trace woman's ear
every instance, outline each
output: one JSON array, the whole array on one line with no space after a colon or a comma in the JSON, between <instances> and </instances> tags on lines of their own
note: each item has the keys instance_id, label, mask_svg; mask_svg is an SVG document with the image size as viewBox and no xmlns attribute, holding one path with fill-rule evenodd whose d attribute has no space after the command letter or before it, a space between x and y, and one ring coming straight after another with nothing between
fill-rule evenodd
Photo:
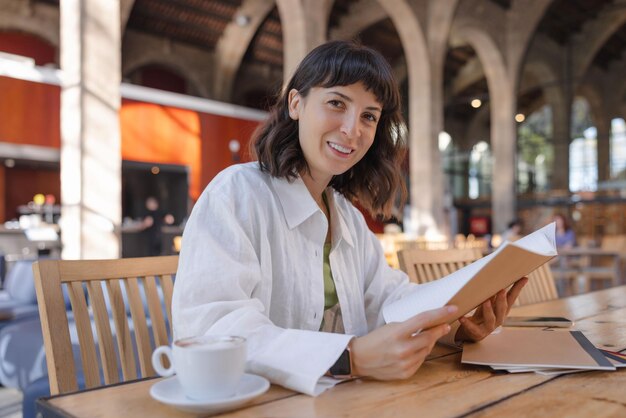
<instances>
[{"instance_id":1,"label":"woman's ear","mask_svg":"<svg viewBox=\"0 0 626 418\"><path fill-rule=\"evenodd\" d=\"M299 109L301 100L301 96L297 89L291 89L288 96L289 112L289 116L294 120L299 120Z\"/></svg>"}]
</instances>

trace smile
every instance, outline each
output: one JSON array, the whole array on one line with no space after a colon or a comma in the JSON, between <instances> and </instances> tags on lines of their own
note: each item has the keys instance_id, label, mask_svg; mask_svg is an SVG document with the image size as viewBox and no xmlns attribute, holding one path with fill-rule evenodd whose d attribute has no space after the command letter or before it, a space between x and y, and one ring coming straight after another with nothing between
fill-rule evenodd
<instances>
[{"instance_id":1,"label":"smile","mask_svg":"<svg viewBox=\"0 0 626 418\"><path fill-rule=\"evenodd\" d=\"M339 152L347 155L353 152L354 150L350 148L345 147L331 142L327 142L330 147Z\"/></svg>"}]
</instances>

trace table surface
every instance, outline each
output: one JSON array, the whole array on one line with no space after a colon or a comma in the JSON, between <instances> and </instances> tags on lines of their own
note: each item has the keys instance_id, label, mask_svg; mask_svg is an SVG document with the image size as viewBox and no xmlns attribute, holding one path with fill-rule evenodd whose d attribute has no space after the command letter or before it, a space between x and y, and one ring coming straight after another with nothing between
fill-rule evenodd
<instances>
[{"instance_id":1,"label":"table surface","mask_svg":"<svg viewBox=\"0 0 626 418\"><path fill-rule=\"evenodd\" d=\"M366 379L359 379L343 383L314 398L273 385L269 391L241 409L220 415L220 417L292 417L296 416L325 417L340 415L346 417L370 417L425 416L434 417L465 416L497 417L506 416L560 416L601 417L626 416L626 369L613 372L596 371L557 376L543 376L533 373L511 374L491 372L485 367L460 364L461 352L438 345L429 358L413 377L405 381L383 382ZM514 308L510 314L524 315L565 316L575 321L575 329L581 330L596 346L614 351L626 350L626 285L558 300ZM104 417L193 417L197 415L179 411L153 400L149 395L149 388L159 379L149 379L72 394L61 395L40 400L38 407L43 416Z\"/></svg>"}]
</instances>

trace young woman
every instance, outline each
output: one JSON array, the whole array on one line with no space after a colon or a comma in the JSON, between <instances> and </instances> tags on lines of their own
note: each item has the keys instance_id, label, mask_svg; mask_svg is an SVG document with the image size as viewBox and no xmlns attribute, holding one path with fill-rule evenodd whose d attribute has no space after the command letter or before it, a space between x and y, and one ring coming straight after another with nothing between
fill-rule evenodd
<instances>
[{"instance_id":1,"label":"young woman","mask_svg":"<svg viewBox=\"0 0 626 418\"><path fill-rule=\"evenodd\" d=\"M253 141L258 162L233 166L220 173L205 190L195 206L185 229L173 301L175 338L206 334L242 335L248 339L248 371L268 377L272 382L312 395L324 390L323 374L367 376L378 379L402 379L414 375L437 340L448 333L457 307L447 307L417 315L403 323L383 324L382 307L420 288L408 282L406 274L389 268L377 238L368 229L361 213L351 204L355 201L374 214L389 215L393 198L403 187L399 170L404 147L400 133L400 96L389 66L381 55L366 47L347 42L332 42L319 46L305 57ZM502 323L525 281L521 280L507 294L504 290L480 306L473 317L463 318L455 339L482 339Z\"/></svg>"}]
</instances>

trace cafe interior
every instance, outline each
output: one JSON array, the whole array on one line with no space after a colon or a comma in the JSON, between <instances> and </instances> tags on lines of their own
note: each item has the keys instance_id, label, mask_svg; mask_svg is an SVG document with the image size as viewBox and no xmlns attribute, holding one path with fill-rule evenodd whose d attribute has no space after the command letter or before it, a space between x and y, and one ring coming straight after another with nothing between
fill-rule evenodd
<instances>
[{"instance_id":1,"label":"cafe interior","mask_svg":"<svg viewBox=\"0 0 626 418\"><path fill-rule=\"evenodd\" d=\"M219 172L232 165L252 161L248 143L301 59L313 48L328 40L355 40L380 52L391 66L401 92L407 153L402 169L408 192L406 203L394 205L391 219L377 218L362 210L368 226L379 240L388 265L406 272L413 283L433 282L556 220L557 255L534 272L513 313L569 317L597 347L619 353L626 349L626 0L0 0L0 385L0 416L122 416L113 399L125 399L135 416L193 416L236 408L232 416L330 416L409 415L420 407L437 416L520 414L534 406L557 416L615 416L626 414L623 392L626 374L596 371L555 376L492 372L460 364L458 350L439 348L412 379L391 383L357 379L312 398L273 384L267 393L237 406L181 412L155 401L147 392L155 372L141 352L171 342L171 287L188 217L204 189ZM129 274L113 263L110 268L131 281L142 275L136 297L149 315L144 336L130 307L121 318L130 321L138 373L109 379L101 347L93 351L95 366L87 366L82 335L103 342L91 287L82 304L72 285L64 284L64 321L52 323L53 305L44 300L52 261L129 261ZM53 336L65 324L72 343L63 349L55 345ZM578 400L567 406L549 400L561 388ZM133 305L132 284L125 284L124 304ZM108 264L85 265L84 272L106 271ZM95 389L116 383L119 391L106 394ZM140 378L143 385L124 390L124 382ZM86 409L93 402L113 405L108 409ZM76 318L81 306L88 317L84 326ZM446 382L440 393L428 377ZM67 369L60 359L64 357L80 365ZM93 398L71 398L64 393L83 393ZM60 266L54 283L66 283ZM113 304L105 289L103 308ZM456 393L458 404L444 402ZM147 278L155 278L155 294ZM157 329L155 316L166 324Z\"/></svg>"}]
</instances>

